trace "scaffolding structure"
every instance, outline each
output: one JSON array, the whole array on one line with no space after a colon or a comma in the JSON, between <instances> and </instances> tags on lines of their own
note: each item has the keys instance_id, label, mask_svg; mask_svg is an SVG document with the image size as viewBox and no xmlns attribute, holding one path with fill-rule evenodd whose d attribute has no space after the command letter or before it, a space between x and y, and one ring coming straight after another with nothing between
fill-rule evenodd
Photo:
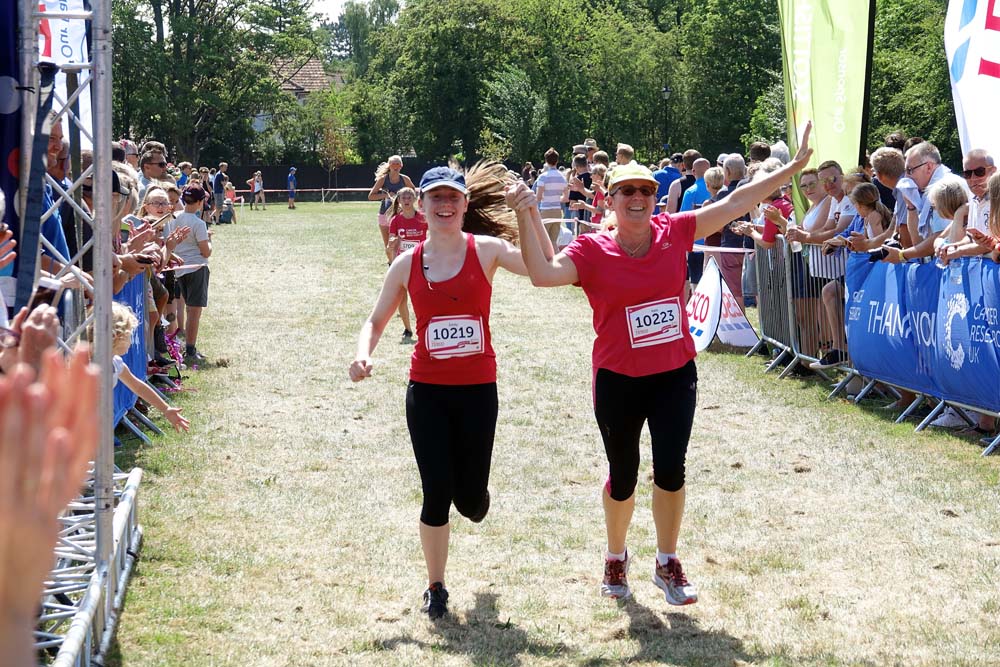
<instances>
[{"instance_id":1,"label":"scaffolding structure","mask_svg":"<svg viewBox=\"0 0 1000 667\"><path fill-rule=\"evenodd\" d=\"M112 230L112 29L110 0L60 4L51 12L36 0L19 0L20 60L22 93L20 195L22 239L29 224L41 226L65 203L75 212L76 237L82 241L81 228L87 224L94 234L73 257L65 257L39 234L38 252L45 251L63 265L56 277L72 274L83 278L82 259L89 250L93 256L93 286L74 289L63 306L64 329L59 345L68 350L93 326L91 345L94 362L102 369L99 382L100 445L83 493L67 507L60 519L60 533L53 559L54 568L46 582L35 639L39 658L59 667L101 665L112 640L125 591L142 538L137 512L137 494L142 472L139 468L125 474L114 468L112 337L111 320L113 261ZM39 108L47 109L53 74L59 68L68 75L65 94L53 93L51 107L59 122L68 117L73 181L67 188L47 174L41 155L33 155L38 128L48 128L47 119L38 117ZM39 25L41 21L86 21L90 37L87 61L57 65L39 57ZM27 220L29 193L43 178L55 201L36 221ZM33 275L18 276L18 294L38 283L37 254L30 260L36 267ZM92 145L93 163L81 171L81 143ZM80 119L80 99L89 92L91 108L89 123ZM82 185L89 179L92 184L92 207L82 205ZM19 255L23 262L29 249L19 244ZM89 300L94 306L89 317L82 306Z\"/></svg>"}]
</instances>

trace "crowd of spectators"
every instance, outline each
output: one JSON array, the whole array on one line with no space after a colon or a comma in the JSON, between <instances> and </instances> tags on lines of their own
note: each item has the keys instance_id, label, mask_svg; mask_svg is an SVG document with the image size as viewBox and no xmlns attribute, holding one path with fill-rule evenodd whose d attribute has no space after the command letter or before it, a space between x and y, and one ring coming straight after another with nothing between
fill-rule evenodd
<instances>
[{"instance_id":1,"label":"crowd of spectators","mask_svg":"<svg viewBox=\"0 0 1000 667\"><path fill-rule=\"evenodd\" d=\"M808 375L848 363L844 316L844 280L847 251L870 252L870 260L895 263L917 260L946 264L955 258L982 255L997 260L1000 235L1000 212L991 216L990 201L1000 195L1000 180L992 154L982 149L968 151L957 174L943 163L938 148L923 139L894 132L860 165L845 168L836 161L820 159L818 168L802 171L799 185L806 205L797 218L791 197L793 185L790 181L764 199L753 213L733 222L713 238L696 240L697 244L747 252L689 253L689 281L696 286L708 256L714 256L722 275L739 304L756 305L755 253L749 251L774 247L780 234L789 243L793 280L794 316L802 353L817 360L808 367L796 367L795 374ZM618 144L614 161L589 138L582 144L573 146L566 161L554 147L545 152L541 169L525 162L520 175L536 192L541 216L555 247L565 246L575 234L613 228L615 224L604 203L607 194L603 184L617 166L634 161L634 150L626 144ZM745 156L739 152L718 155L714 164L695 149L674 153L649 166L659 185L657 192L660 210L672 213L712 205L748 182L779 169L790 157L785 143L756 142L749 146ZM995 420L984 416L972 431L979 435L996 432ZM965 423L947 412L935 425L952 426ZM886 407L903 409L914 397L904 390L900 400Z\"/></svg>"}]
</instances>

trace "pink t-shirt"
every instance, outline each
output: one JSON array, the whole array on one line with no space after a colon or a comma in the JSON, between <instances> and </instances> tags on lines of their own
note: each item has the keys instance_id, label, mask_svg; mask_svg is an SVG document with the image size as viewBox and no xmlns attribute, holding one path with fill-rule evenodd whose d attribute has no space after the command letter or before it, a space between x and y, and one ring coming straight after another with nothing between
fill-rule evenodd
<instances>
[{"instance_id":1,"label":"pink t-shirt","mask_svg":"<svg viewBox=\"0 0 1000 667\"><path fill-rule=\"evenodd\" d=\"M399 237L401 241L398 250L397 255L414 248L421 241L425 240L428 227L424 217L420 211L416 211L415 216L411 218L407 218L401 213L394 216L390 222L389 227L389 231L390 235Z\"/></svg>"},{"instance_id":2,"label":"pink t-shirt","mask_svg":"<svg viewBox=\"0 0 1000 667\"><path fill-rule=\"evenodd\" d=\"M695 232L695 212L671 215L661 214L651 218L652 239L649 251L642 257L630 258L607 231L579 236L562 252L574 262L583 289L593 309L593 325L597 336L593 349L593 371L602 368L634 378L678 369L696 356L695 346L689 331L684 300L687 266L686 253L692 249Z\"/></svg>"},{"instance_id":3,"label":"pink t-shirt","mask_svg":"<svg viewBox=\"0 0 1000 667\"><path fill-rule=\"evenodd\" d=\"M768 202L773 206L780 211L783 217L789 219L794 211L794 207L791 201L785 197L780 197ZM762 236L764 241L770 243L774 242L779 231L779 227L770 221L765 219L764 229Z\"/></svg>"}]
</instances>

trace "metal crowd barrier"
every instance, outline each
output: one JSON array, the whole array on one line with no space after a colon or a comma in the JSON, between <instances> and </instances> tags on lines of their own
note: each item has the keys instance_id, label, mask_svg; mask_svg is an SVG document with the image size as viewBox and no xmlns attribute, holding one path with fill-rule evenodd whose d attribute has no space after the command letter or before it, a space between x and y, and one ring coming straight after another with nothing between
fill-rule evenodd
<instances>
[{"instance_id":1,"label":"metal crowd barrier","mask_svg":"<svg viewBox=\"0 0 1000 667\"><path fill-rule=\"evenodd\" d=\"M758 314L761 340L746 356L754 355L763 345L770 345L778 351L764 372L771 372L783 362L788 362L778 378L784 378L793 373L797 365L807 365L819 360L832 345L840 348L845 360L834 368L845 374L827 397L832 398L845 391L851 382L860 380L863 384L852 399L858 404L873 391L885 386L898 399L902 390L915 396L894 421L901 424L926 401L935 405L916 427L916 431L924 430L947 407L951 407L971 426L976 424L967 413L972 412L1000 418L1000 413L956 401L942 399L908 387L878 379L863 377L850 361L843 318L846 294L843 279L834 277L838 272L843 276L845 261L833 259L825 262L819 255L820 247L787 242L783 235L779 235L771 248L756 247L755 273L758 285ZM1000 434L981 440L986 446L984 457L1000 449ZM839 315L836 319L840 332L832 330L829 314L834 308ZM816 371L817 375L829 379L822 371Z\"/></svg>"}]
</instances>

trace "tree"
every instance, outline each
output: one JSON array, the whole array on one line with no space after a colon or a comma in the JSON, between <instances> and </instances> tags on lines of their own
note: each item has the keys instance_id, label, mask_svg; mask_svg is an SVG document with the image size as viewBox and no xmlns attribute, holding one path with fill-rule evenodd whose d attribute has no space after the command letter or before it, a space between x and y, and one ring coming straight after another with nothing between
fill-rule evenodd
<instances>
[{"instance_id":1,"label":"tree","mask_svg":"<svg viewBox=\"0 0 1000 667\"><path fill-rule=\"evenodd\" d=\"M495 154L497 145L506 146L508 152L498 156L479 150L482 155L496 159L511 159L518 162L532 158L531 151L548 117L547 100L534 90L526 72L519 68L509 65L496 72L486 85L481 107L485 125L482 132L497 143L487 143Z\"/></svg>"},{"instance_id":2,"label":"tree","mask_svg":"<svg viewBox=\"0 0 1000 667\"><path fill-rule=\"evenodd\" d=\"M945 161L953 165L961 163L961 149L951 92L950 80L943 42L945 12L936 0L894 0L879 3L876 24L868 142L871 147L882 146L885 136L890 132L900 130L911 136L921 136L937 145Z\"/></svg>"},{"instance_id":3,"label":"tree","mask_svg":"<svg viewBox=\"0 0 1000 667\"><path fill-rule=\"evenodd\" d=\"M119 51L129 57L116 59L116 78L122 70L128 77L126 86L116 85L116 129L137 138L154 137L167 143L179 157L198 162L205 151L208 160L228 159L248 151L252 137L251 119L258 113L273 111L282 101L280 88L271 65L279 59L301 59L319 52L313 38L311 0L218 0L208 7L198 0L134 0L117 6L113 16Z\"/></svg>"},{"instance_id":4,"label":"tree","mask_svg":"<svg viewBox=\"0 0 1000 667\"><path fill-rule=\"evenodd\" d=\"M732 151L741 145L741 137L747 131L758 97L773 84L773 73L781 68L780 34L775 0L707 0L691 5L678 32L681 54L680 75L673 88L680 93L671 105L684 110L673 122L678 131L680 141L674 143L696 147L706 155Z\"/></svg>"}]
</instances>

